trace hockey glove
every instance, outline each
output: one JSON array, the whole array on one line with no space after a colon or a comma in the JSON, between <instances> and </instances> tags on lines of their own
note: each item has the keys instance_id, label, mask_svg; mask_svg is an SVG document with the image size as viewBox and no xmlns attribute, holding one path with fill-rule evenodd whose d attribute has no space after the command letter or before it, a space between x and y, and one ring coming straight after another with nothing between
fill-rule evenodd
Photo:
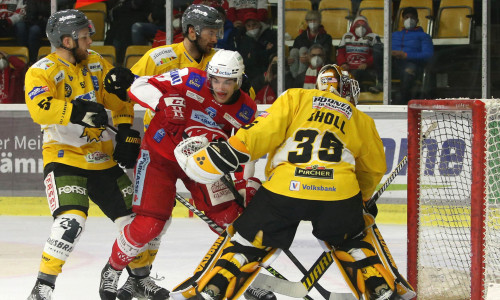
<instances>
[{"instance_id":1,"label":"hockey glove","mask_svg":"<svg viewBox=\"0 0 500 300\"><path fill-rule=\"evenodd\" d=\"M102 127L108 123L108 116L103 105L95 102L80 99L76 99L71 102L73 106L70 118L70 122L72 123L81 125L85 127L98 128Z\"/></svg>"},{"instance_id":2,"label":"hockey glove","mask_svg":"<svg viewBox=\"0 0 500 300\"><path fill-rule=\"evenodd\" d=\"M116 143L115 149L113 155L114 160L124 167L130 169L134 167L138 156L140 151L141 140L139 132L131 128L131 124L118 124L118 131L115 137Z\"/></svg>"},{"instance_id":3,"label":"hockey glove","mask_svg":"<svg viewBox=\"0 0 500 300\"><path fill-rule=\"evenodd\" d=\"M182 138L182 133L187 120L186 117L186 104L184 98L177 94L167 94L162 100L164 105L163 111L165 115L165 121L162 125L165 130L175 136L176 141L180 141Z\"/></svg>"},{"instance_id":4,"label":"hockey glove","mask_svg":"<svg viewBox=\"0 0 500 300\"><path fill-rule=\"evenodd\" d=\"M123 67L115 67L108 72L105 77L104 82L104 89L108 92L116 95L123 101L127 101L127 90L131 85L134 82L135 78L134 74L128 69Z\"/></svg>"},{"instance_id":5,"label":"hockey glove","mask_svg":"<svg viewBox=\"0 0 500 300\"><path fill-rule=\"evenodd\" d=\"M250 202L255 194L262 184L260 180L255 177L251 177L246 180L244 179L234 181L235 185L235 187L238 191L239 194L243 197L244 201L244 206L247 207L249 202Z\"/></svg>"},{"instance_id":6,"label":"hockey glove","mask_svg":"<svg viewBox=\"0 0 500 300\"><path fill-rule=\"evenodd\" d=\"M374 217L376 217L378 213L378 208L376 204L377 203L373 203L370 207L366 206L366 203L368 202L364 202L363 204L365 208L366 211Z\"/></svg>"}]
</instances>

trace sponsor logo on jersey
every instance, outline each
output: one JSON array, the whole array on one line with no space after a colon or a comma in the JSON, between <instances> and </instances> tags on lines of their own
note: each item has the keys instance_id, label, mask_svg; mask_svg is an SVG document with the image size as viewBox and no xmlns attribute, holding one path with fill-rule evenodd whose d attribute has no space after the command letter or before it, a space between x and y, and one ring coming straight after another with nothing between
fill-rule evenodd
<instances>
[{"instance_id":1,"label":"sponsor logo on jersey","mask_svg":"<svg viewBox=\"0 0 500 300\"><path fill-rule=\"evenodd\" d=\"M98 91L99 89L99 81L97 77L98 76L91 76L92 83L95 91Z\"/></svg>"},{"instance_id":2,"label":"sponsor logo on jersey","mask_svg":"<svg viewBox=\"0 0 500 300\"><path fill-rule=\"evenodd\" d=\"M63 251L72 252L73 248L71 245L61 241L49 237L46 242L46 243ZM58 252L61 252L56 249L50 249L54 252L60 253Z\"/></svg>"},{"instance_id":3,"label":"sponsor logo on jersey","mask_svg":"<svg viewBox=\"0 0 500 300\"><path fill-rule=\"evenodd\" d=\"M73 81L73 76L69 75L68 76L69 80L72 81Z\"/></svg>"},{"instance_id":4,"label":"sponsor logo on jersey","mask_svg":"<svg viewBox=\"0 0 500 300\"><path fill-rule=\"evenodd\" d=\"M315 191L320 191L335 192L336 190L336 188L332 186L326 186L318 185L320 186L315 185L311 185L303 184L302 187L302 189L306 190Z\"/></svg>"},{"instance_id":5,"label":"sponsor logo on jersey","mask_svg":"<svg viewBox=\"0 0 500 300\"><path fill-rule=\"evenodd\" d=\"M44 58L40 60L31 67L44 70L46 70L53 66L55 63L47 58Z\"/></svg>"},{"instance_id":6,"label":"sponsor logo on jersey","mask_svg":"<svg viewBox=\"0 0 500 300\"><path fill-rule=\"evenodd\" d=\"M74 193L82 195L87 195L87 189L83 187L75 185L65 185L67 186L59 187L58 190L58 194L67 194Z\"/></svg>"},{"instance_id":7,"label":"sponsor logo on jersey","mask_svg":"<svg viewBox=\"0 0 500 300\"><path fill-rule=\"evenodd\" d=\"M94 90L92 90L87 93L80 95L74 98L78 99L82 99L84 100L93 102L97 103L96 95Z\"/></svg>"},{"instance_id":8,"label":"sponsor logo on jersey","mask_svg":"<svg viewBox=\"0 0 500 300\"><path fill-rule=\"evenodd\" d=\"M94 151L96 152L89 153L86 155L85 156L85 160L89 163L102 163L106 162L110 160L110 156L107 154L100 151Z\"/></svg>"},{"instance_id":9,"label":"sponsor logo on jersey","mask_svg":"<svg viewBox=\"0 0 500 300\"><path fill-rule=\"evenodd\" d=\"M48 86L35 86L28 94L28 95L32 101L34 98L35 97L39 95L49 91L49 90Z\"/></svg>"},{"instance_id":10,"label":"sponsor logo on jersey","mask_svg":"<svg viewBox=\"0 0 500 300\"><path fill-rule=\"evenodd\" d=\"M210 196L210 200L212 204L212 206L218 205L226 202L234 200L234 197L232 193L221 180L219 180L212 184L208 184L207 187Z\"/></svg>"},{"instance_id":11,"label":"sponsor logo on jersey","mask_svg":"<svg viewBox=\"0 0 500 300\"><path fill-rule=\"evenodd\" d=\"M134 190L134 195L132 204L138 206L141 204L142 194L145 179L146 175L146 170L148 165L150 161L150 156L149 151L142 149L136 165L136 172Z\"/></svg>"},{"instance_id":12,"label":"sponsor logo on jersey","mask_svg":"<svg viewBox=\"0 0 500 300\"><path fill-rule=\"evenodd\" d=\"M60 72L58 72L54 78L55 84L56 85L62 81L64 79L65 73L62 69Z\"/></svg>"},{"instance_id":13,"label":"sponsor logo on jersey","mask_svg":"<svg viewBox=\"0 0 500 300\"><path fill-rule=\"evenodd\" d=\"M203 102L205 98L189 90L186 91L186 96L187 96L199 102L199 103L203 103Z\"/></svg>"},{"instance_id":14,"label":"sponsor logo on jersey","mask_svg":"<svg viewBox=\"0 0 500 300\"><path fill-rule=\"evenodd\" d=\"M121 190L122 193L124 198L125 198L129 195L133 195L134 191L134 188L132 184L131 184L125 188Z\"/></svg>"},{"instance_id":15,"label":"sponsor logo on jersey","mask_svg":"<svg viewBox=\"0 0 500 300\"><path fill-rule=\"evenodd\" d=\"M64 150L59 150L57 156L57 157L61 158L64 157Z\"/></svg>"},{"instance_id":16,"label":"sponsor logo on jersey","mask_svg":"<svg viewBox=\"0 0 500 300\"><path fill-rule=\"evenodd\" d=\"M94 73L95 72L99 72L103 70L102 66L100 62L95 62L97 63L92 63L88 64L88 69L89 67L90 72Z\"/></svg>"},{"instance_id":17,"label":"sponsor logo on jersey","mask_svg":"<svg viewBox=\"0 0 500 300\"><path fill-rule=\"evenodd\" d=\"M153 139L158 143L160 143L165 136L166 134L165 130L162 128L161 128L154 134Z\"/></svg>"},{"instance_id":18,"label":"sponsor logo on jersey","mask_svg":"<svg viewBox=\"0 0 500 300\"><path fill-rule=\"evenodd\" d=\"M151 52L150 55L151 58L154 62L156 66L159 66L167 63L177 58L177 56L174 50L170 47L166 47L164 48L160 48L156 50Z\"/></svg>"},{"instance_id":19,"label":"sponsor logo on jersey","mask_svg":"<svg viewBox=\"0 0 500 300\"><path fill-rule=\"evenodd\" d=\"M305 168L300 168L296 167L295 170L295 176L300 177L316 178L321 179L333 179L333 173L334 175L333 169L329 169L317 165L313 165Z\"/></svg>"},{"instance_id":20,"label":"sponsor logo on jersey","mask_svg":"<svg viewBox=\"0 0 500 300\"><path fill-rule=\"evenodd\" d=\"M244 104L242 104L242 106L240 110L238 111L236 115L238 119L245 123L248 123L254 114L255 113L253 109L248 106Z\"/></svg>"},{"instance_id":21,"label":"sponsor logo on jersey","mask_svg":"<svg viewBox=\"0 0 500 300\"><path fill-rule=\"evenodd\" d=\"M182 79L180 75L179 74L178 70L174 70L169 73L170 77L171 86L172 85L177 85L182 83Z\"/></svg>"},{"instance_id":22,"label":"sponsor logo on jersey","mask_svg":"<svg viewBox=\"0 0 500 300\"><path fill-rule=\"evenodd\" d=\"M215 108L211 107L207 107L205 110L207 113L211 118L215 118L217 111Z\"/></svg>"},{"instance_id":23,"label":"sponsor logo on jersey","mask_svg":"<svg viewBox=\"0 0 500 300\"><path fill-rule=\"evenodd\" d=\"M300 189L300 185L301 185L299 181L290 181L290 183L289 190L292 191L299 191Z\"/></svg>"},{"instance_id":24,"label":"sponsor logo on jersey","mask_svg":"<svg viewBox=\"0 0 500 300\"><path fill-rule=\"evenodd\" d=\"M350 119L352 115L352 107L347 103L342 102L337 100L325 97L319 96L315 96L314 98L313 96L313 101L312 108L315 109L319 109L324 108L336 111L342 114L348 119Z\"/></svg>"},{"instance_id":25,"label":"sponsor logo on jersey","mask_svg":"<svg viewBox=\"0 0 500 300\"><path fill-rule=\"evenodd\" d=\"M188 78L186 84L186 86L190 87L198 91L200 91L205 81L205 78L200 75L196 73L191 73Z\"/></svg>"},{"instance_id":26,"label":"sponsor logo on jersey","mask_svg":"<svg viewBox=\"0 0 500 300\"><path fill-rule=\"evenodd\" d=\"M225 119L232 125L236 128L240 128L241 126L241 124L229 114L227 113L225 113L223 117Z\"/></svg>"},{"instance_id":27,"label":"sponsor logo on jersey","mask_svg":"<svg viewBox=\"0 0 500 300\"><path fill-rule=\"evenodd\" d=\"M65 83L65 97L68 98L70 97L72 93L72 89L70 85L67 83Z\"/></svg>"},{"instance_id":28,"label":"sponsor logo on jersey","mask_svg":"<svg viewBox=\"0 0 500 300\"><path fill-rule=\"evenodd\" d=\"M219 128L218 124L208 115L202 112L203 111L193 110L191 115L191 119L208 127L215 128Z\"/></svg>"},{"instance_id":29,"label":"sponsor logo on jersey","mask_svg":"<svg viewBox=\"0 0 500 300\"><path fill-rule=\"evenodd\" d=\"M45 177L44 182L46 188L46 192L48 203L51 213L53 213L59 206L58 195L56 191L56 186L55 181L54 174L55 173L51 172Z\"/></svg>"}]
</instances>

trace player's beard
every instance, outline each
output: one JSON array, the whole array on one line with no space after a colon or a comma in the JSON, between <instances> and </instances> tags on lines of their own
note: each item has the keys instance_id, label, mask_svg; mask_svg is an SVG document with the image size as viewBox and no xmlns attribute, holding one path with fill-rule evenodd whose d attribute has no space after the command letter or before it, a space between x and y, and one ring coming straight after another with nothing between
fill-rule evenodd
<instances>
[{"instance_id":1,"label":"player's beard","mask_svg":"<svg viewBox=\"0 0 500 300\"><path fill-rule=\"evenodd\" d=\"M204 46L200 45L199 40L200 42L200 40L199 36L196 36L196 38L193 42L196 48L202 55L207 54L209 54L213 47L214 46L209 46L209 43L208 43Z\"/></svg>"},{"instance_id":2,"label":"player's beard","mask_svg":"<svg viewBox=\"0 0 500 300\"><path fill-rule=\"evenodd\" d=\"M75 48L73 52L74 58L75 56L76 63L80 63L82 61L87 59L88 57L88 51L80 48Z\"/></svg>"}]
</instances>

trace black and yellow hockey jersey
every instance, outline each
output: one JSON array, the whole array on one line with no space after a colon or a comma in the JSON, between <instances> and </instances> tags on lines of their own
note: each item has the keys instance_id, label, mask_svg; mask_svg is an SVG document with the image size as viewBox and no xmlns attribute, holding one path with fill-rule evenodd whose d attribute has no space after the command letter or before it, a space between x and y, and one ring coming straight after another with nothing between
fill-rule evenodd
<instances>
[{"instance_id":1,"label":"black and yellow hockey jersey","mask_svg":"<svg viewBox=\"0 0 500 300\"><path fill-rule=\"evenodd\" d=\"M386 163L383 145L372 118L360 111L346 100L331 93L312 89L289 89L280 96L267 111L261 113L255 121L239 130L233 138L237 138L246 145L252 160L257 159L268 153L268 159L266 167L266 182L262 185L272 192L295 198L330 201L348 199L361 191L364 200L368 200L371 196L386 170Z\"/></svg>"}]
</instances>

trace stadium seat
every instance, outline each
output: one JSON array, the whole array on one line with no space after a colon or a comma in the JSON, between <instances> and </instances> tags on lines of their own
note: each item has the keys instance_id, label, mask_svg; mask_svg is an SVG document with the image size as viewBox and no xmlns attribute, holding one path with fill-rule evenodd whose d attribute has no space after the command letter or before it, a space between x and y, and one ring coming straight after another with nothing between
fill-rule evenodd
<instances>
[{"instance_id":1,"label":"stadium seat","mask_svg":"<svg viewBox=\"0 0 500 300\"><path fill-rule=\"evenodd\" d=\"M0 50L5 52L10 55L13 55L19 58L25 62L26 63L30 62L29 61L29 52L27 47L15 46L3 46L5 47L0 47Z\"/></svg>"},{"instance_id":2,"label":"stadium seat","mask_svg":"<svg viewBox=\"0 0 500 300\"><path fill-rule=\"evenodd\" d=\"M52 50L51 46L41 46L38 51L38 55L37 60L39 60L44 57L51 53L52 51Z\"/></svg>"},{"instance_id":3,"label":"stadium seat","mask_svg":"<svg viewBox=\"0 0 500 300\"><path fill-rule=\"evenodd\" d=\"M322 0L319 4L318 10L320 11L322 18L322 23L327 33L331 35L333 40L334 45L338 45L343 35L349 30L350 26L351 12L351 0Z\"/></svg>"},{"instance_id":4,"label":"stadium seat","mask_svg":"<svg viewBox=\"0 0 500 300\"><path fill-rule=\"evenodd\" d=\"M469 44L472 32L472 16L474 12L473 9L473 0L441 0L436 20L436 23L433 38L433 42L435 45L444 44Z\"/></svg>"},{"instance_id":5,"label":"stadium seat","mask_svg":"<svg viewBox=\"0 0 500 300\"><path fill-rule=\"evenodd\" d=\"M112 65L116 65L116 51L114 46L110 45L92 45L91 48L93 50L100 54L104 58L109 61Z\"/></svg>"},{"instance_id":6,"label":"stadium seat","mask_svg":"<svg viewBox=\"0 0 500 300\"><path fill-rule=\"evenodd\" d=\"M128 68L129 69L149 50L151 49L151 46L147 45L132 45L127 47L124 60L124 67Z\"/></svg>"},{"instance_id":7,"label":"stadium seat","mask_svg":"<svg viewBox=\"0 0 500 300\"><path fill-rule=\"evenodd\" d=\"M92 3L79 8L80 11L84 12L88 19L92 20L94 24L96 32L92 37L92 40L97 43L102 45L104 41L105 35L107 28L107 10L105 2L95 2L97 3Z\"/></svg>"},{"instance_id":8,"label":"stadium seat","mask_svg":"<svg viewBox=\"0 0 500 300\"><path fill-rule=\"evenodd\" d=\"M401 30L403 27L403 21L402 12L405 7L413 7L417 9L419 21L419 25L423 28L424 32L428 33L428 34L432 35L433 15L433 0L401 0L400 5L398 11L396 15L396 19L394 23L395 27L392 29L395 31Z\"/></svg>"},{"instance_id":9,"label":"stadium seat","mask_svg":"<svg viewBox=\"0 0 500 300\"><path fill-rule=\"evenodd\" d=\"M305 23L305 17L307 13L307 10L291 10L285 9L285 32L289 34L291 38L291 39L295 39L299 34L301 29L305 29L307 26Z\"/></svg>"},{"instance_id":10,"label":"stadium seat","mask_svg":"<svg viewBox=\"0 0 500 300\"><path fill-rule=\"evenodd\" d=\"M384 0L365 0L361 2L358 12L358 14L363 16L367 19L372 31L382 37L384 36Z\"/></svg>"},{"instance_id":11,"label":"stadium seat","mask_svg":"<svg viewBox=\"0 0 500 300\"><path fill-rule=\"evenodd\" d=\"M361 92L358 99L358 105L382 105L383 103L383 99L384 93L382 92L376 94L369 92Z\"/></svg>"},{"instance_id":12,"label":"stadium seat","mask_svg":"<svg viewBox=\"0 0 500 300\"><path fill-rule=\"evenodd\" d=\"M89 10L101 11L107 14L107 7L105 3L106 2L97 2L87 1L89 2L81 1L77 1L80 3L75 4L75 9L77 4L80 7L76 8L82 11Z\"/></svg>"},{"instance_id":13,"label":"stadium seat","mask_svg":"<svg viewBox=\"0 0 500 300\"><path fill-rule=\"evenodd\" d=\"M312 4L310 0L285 0L284 5L285 3L285 10L288 9L297 9L312 10Z\"/></svg>"}]
</instances>

